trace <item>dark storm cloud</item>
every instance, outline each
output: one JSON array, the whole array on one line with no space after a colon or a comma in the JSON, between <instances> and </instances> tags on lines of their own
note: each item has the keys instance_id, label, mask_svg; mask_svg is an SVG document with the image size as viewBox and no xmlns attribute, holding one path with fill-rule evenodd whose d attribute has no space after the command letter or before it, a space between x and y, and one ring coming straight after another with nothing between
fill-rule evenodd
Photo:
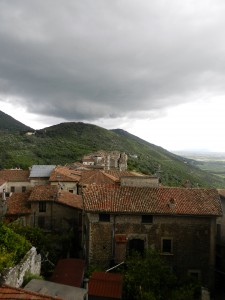
<instances>
[{"instance_id":1,"label":"dark storm cloud","mask_svg":"<svg viewBox=\"0 0 225 300\"><path fill-rule=\"evenodd\" d=\"M112 118L143 111L159 110L180 103L194 100L203 93L223 93L225 55L223 34L225 6L222 1L159 1L134 1L130 0L108 1L103 0L63 1L48 0L44 1L0 1L0 94L13 102L15 98L31 112L64 118L68 120L92 120L100 118Z\"/></svg>"}]
</instances>

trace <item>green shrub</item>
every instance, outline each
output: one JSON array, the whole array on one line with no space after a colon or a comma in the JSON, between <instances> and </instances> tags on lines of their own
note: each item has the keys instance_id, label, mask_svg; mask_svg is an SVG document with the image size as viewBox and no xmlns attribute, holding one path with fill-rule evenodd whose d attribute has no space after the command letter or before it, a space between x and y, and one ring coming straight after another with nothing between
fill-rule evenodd
<instances>
[{"instance_id":1,"label":"green shrub","mask_svg":"<svg viewBox=\"0 0 225 300\"><path fill-rule=\"evenodd\" d=\"M31 247L31 244L23 237L18 234L17 234L11 229L2 223L0 223L0 272L5 268L14 266L16 264L20 261Z\"/></svg>"},{"instance_id":2,"label":"green shrub","mask_svg":"<svg viewBox=\"0 0 225 300\"><path fill-rule=\"evenodd\" d=\"M35 274L28 272L27 272L24 277L23 284L22 286L24 287L25 286L33 279L39 279L43 280L44 279L43 276Z\"/></svg>"}]
</instances>

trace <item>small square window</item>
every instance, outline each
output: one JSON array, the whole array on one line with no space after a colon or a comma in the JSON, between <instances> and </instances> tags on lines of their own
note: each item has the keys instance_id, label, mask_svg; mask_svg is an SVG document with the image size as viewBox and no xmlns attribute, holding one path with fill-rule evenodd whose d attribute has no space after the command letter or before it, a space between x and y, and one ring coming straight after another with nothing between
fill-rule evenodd
<instances>
[{"instance_id":1,"label":"small square window","mask_svg":"<svg viewBox=\"0 0 225 300\"><path fill-rule=\"evenodd\" d=\"M151 215L142 215L142 223L151 224L153 223L153 216Z\"/></svg>"},{"instance_id":2,"label":"small square window","mask_svg":"<svg viewBox=\"0 0 225 300\"><path fill-rule=\"evenodd\" d=\"M110 214L101 213L100 215L99 213L99 222L110 222Z\"/></svg>"},{"instance_id":3,"label":"small square window","mask_svg":"<svg viewBox=\"0 0 225 300\"><path fill-rule=\"evenodd\" d=\"M26 192L26 186L22 186L22 192Z\"/></svg>"},{"instance_id":4,"label":"small square window","mask_svg":"<svg viewBox=\"0 0 225 300\"><path fill-rule=\"evenodd\" d=\"M46 212L46 202L39 202L39 212Z\"/></svg>"},{"instance_id":5,"label":"small square window","mask_svg":"<svg viewBox=\"0 0 225 300\"><path fill-rule=\"evenodd\" d=\"M199 270L189 270L188 273L189 276L196 280L200 281L201 279L201 271Z\"/></svg>"},{"instance_id":6,"label":"small square window","mask_svg":"<svg viewBox=\"0 0 225 300\"><path fill-rule=\"evenodd\" d=\"M13 186L11 186L11 192L15 192L15 187Z\"/></svg>"},{"instance_id":7,"label":"small square window","mask_svg":"<svg viewBox=\"0 0 225 300\"><path fill-rule=\"evenodd\" d=\"M163 254L172 254L172 239L170 238L162 238L162 241L161 250Z\"/></svg>"}]
</instances>

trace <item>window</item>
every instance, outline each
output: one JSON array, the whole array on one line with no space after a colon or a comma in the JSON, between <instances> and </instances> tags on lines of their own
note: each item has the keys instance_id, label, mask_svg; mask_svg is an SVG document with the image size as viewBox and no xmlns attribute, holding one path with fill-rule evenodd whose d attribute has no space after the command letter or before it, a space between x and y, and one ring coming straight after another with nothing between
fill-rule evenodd
<instances>
[{"instance_id":1,"label":"window","mask_svg":"<svg viewBox=\"0 0 225 300\"><path fill-rule=\"evenodd\" d=\"M26 190L26 186L22 186L22 192L25 192Z\"/></svg>"},{"instance_id":2,"label":"window","mask_svg":"<svg viewBox=\"0 0 225 300\"><path fill-rule=\"evenodd\" d=\"M129 255L132 255L133 250L134 251L140 253L142 256L144 253L145 246L144 244L144 240L140 239L131 239L129 242Z\"/></svg>"},{"instance_id":3,"label":"window","mask_svg":"<svg viewBox=\"0 0 225 300\"><path fill-rule=\"evenodd\" d=\"M142 223L151 224L153 223L153 216L151 215L142 215Z\"/></svg>"},{"instance_id":4,"label":"window","mask_svg":"<svg viewBox=\"0 0 225 300\"><path fill-rule=\"evenodd\" d=\"M46 202L39 202L39 212L46 212Z\"/></svg>"},{"instance_id":5,"label":"window","mask_svg":"<svg viewBox=\"0 0 225 300\"><path fill-rule=\"evenodd\" d=\"M200 281L201 279L201 271L199 270L189 270L188 272L188 276L189 276L195 279L196 280Z\"/></svg>"},{"instance_id":6,"label":"window","mask_svg":"<svg viewBox=\"0 0 225 300\"><path fill-rule=\"evenodd\" d=\"M100 215L99 213L99 222L110 222L110 214L101 213Z\"/></svg>"},{"instance_id":7,"label":"window","mask_svg":"<svg viewBox=\"0 0 225 300\"><path fill-rule=\"evenodd\" d=\"M70 193L73 193L73 190L69 190Z\"/></svg>"},{"instance_id":8,"label":"window","mask_svg":"<svg viewBox=\"0 0 225 300\"><path fill-rule=\"evenodd\" d=\"M11 192L15 192L15 187L13 186L11 186Z\"/></svg>"},{"instance_id":9,"label":"window","mask_svg":"<svg viewBox=\"0 0 225 300\"><path fill-rule=\"evenodd\" d=\"M173 244L172 246L172 238L162 238L161 243L161 252L164 254L172 254L173 249L172 248Z\"/></svg>"}]
</instances>

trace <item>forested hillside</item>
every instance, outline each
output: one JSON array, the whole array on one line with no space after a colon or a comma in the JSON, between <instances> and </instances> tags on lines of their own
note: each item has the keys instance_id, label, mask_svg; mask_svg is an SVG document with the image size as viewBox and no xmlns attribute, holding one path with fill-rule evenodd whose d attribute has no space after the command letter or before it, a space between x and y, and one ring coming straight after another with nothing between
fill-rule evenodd
<instances>
[{"instance_id":1,"label":"forested hillside","mask_svg":"<svg viewBox=\"0 0 225 300\"><path fill-rule=\"evenodd\" d=\"M181 186L188 180L192 186L213 187L224 187L224 180L216 176L213 176L192 165L192 161L176 155L162 148L147 142L131 134L120 129L108 130L95 125L78 122L64 123L56 125L36 131L34 135L27 135L25 129L31 129L26 127L22 131L19 123L17 130L11 123L11 116L3 127L0 125L0 168L12 168L14 167L27 168L34 164L62 164L78 161L86 154L92 153L99 150L104 150L109 151L116 150L127 153L128 157L128 165L129 169L139 171L145 174L158 174L161 178L162 184L173 186ZM5 129L7 123L9 128Z\"/></svg>"}]
</instances>

